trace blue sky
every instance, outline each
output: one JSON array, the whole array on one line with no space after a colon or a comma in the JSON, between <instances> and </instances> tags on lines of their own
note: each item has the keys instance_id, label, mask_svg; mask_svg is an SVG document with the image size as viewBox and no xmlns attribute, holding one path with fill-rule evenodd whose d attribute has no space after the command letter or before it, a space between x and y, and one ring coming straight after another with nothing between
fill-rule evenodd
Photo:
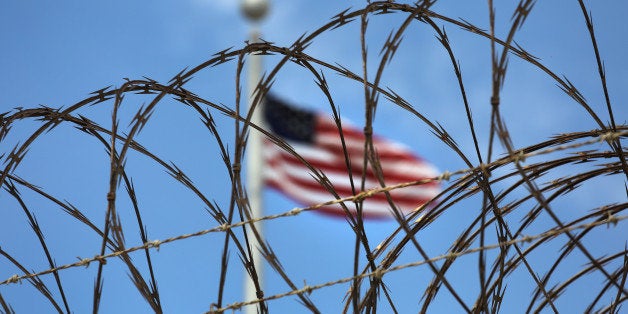
<instances>
[{"instance_id":1,"label":"blue sky","mask_svg":"<svg viewBox=\"0 0 628 314\"><path fill-rule=\"evenodd\" d=\"M164 83L186 67L195 67L226 47L243 48L250 27L240 14L238 0L188 0L172 2L115 1L97 4L83 1L47 2L24 1L0 3L0 87L0 112L39 106L66 107L87 97L93 90L146 76ZM443 125L467 155L475 154L457 84L448 57L429 26L414 22L385 73L382 85L394 90L428 118ZM61 126L36 140L16 174L80 208L92 221L103 222L108 184L108 157L100 144L69 126ZM580 91L605 123L608 119L594 56L578 3L539 1L515 40L557 74L566 76ZM266 223L266 237L297 286L318 284L352 275L354 235L345 221L307 213ZM597 127L586 112L560 90L549 76L512 55L502 93L502 111L516 147L524 147L560 133L590 130ZM161 104L137 140L164 160L176 163L212 201L227 209L230 192L228 177L214 142L193 112L168 99ZM167 244L152 253L165 312L195 313L207 311L216 297L217 275L223 239L221 233ZM130 154L126 165L136 187L150 239L162 239L217 226L200 201L174 181L162 169L138 154ZM628 6L622 1L588 3L595 25L617 124L625 124L628 116L628 58L628 24L622 22ZM462 70L463 78L483 152L488 142L491 86L489 42L437 19L438 26L444 26ZM267 19L261 25L263 39L287 46L304 33L320 27L343 9L364 7L365 1L314 1L274 0ZM455 171L467 167L417 119L384 101L378 108L374 132L404 143L442 170ZM59 265L97 254L100 243L96 235L67 216L56 206L24 191ZM5 191L0 191L0 247L17 257L28 269L43 270L48 266L22 210ZM474 197L458 204L417 235L429 255L444 254L480 207L482 198ZM565 217L575 217L603 204L626 202L623 177L617 175L597 179L555 203ZM305 52L360 73L359 22L322 34ZM131 283L122 264L113 259L106 267L101 313L151 313ZM277 77L272 90L286 100L320 111L329 110L312 76L297 65L287 65ZM201 97L233 107L235 62L201 70L187 86ZM430 270L423 266L390 273L385 277L401 313L418 311L422 288L433 278ZM325 74L343 116L359 124L364 122L362 86L327 70ZM61 271L73 313L90 312L96 266ZM391 30L398 28L405 15L395 14L371 17L367 35L370 73L376 68L381 47ZM438 1L432 10L447 16L464 19L488 30L488 11L485 1ZM53 311L49 304L28 284L0 286L0 292L18 313ZM471 304L477 290L476 256L462 257L448 275L458 289L470 292L462 296ZM503 308L505 312L519 311L531 295L533 283L524 271L514 274ZM594 244L596 256L621 250L626 242L625 222L584 240ZM340 311L348 284L312 292L311 298L324 313ZM565 311L583 308L588 286L600 287L602 279L594 276L560 298L557 304ZM232 248L225 303L241 301L242 266ZM36 121L18 122L0 146L0 155L7 152L37 127ZM272 190L265 193L267 214L277 214L298 206ZM110 126L111 101L78 111L105 126ZM373 246L396 228L395 222L373 222L365 226ZM121 116L121 127L126 127L139 107L152 98L128 95ZM515 4L500 4L497 8L497 36L506 36ZM130 210L120 214L127 227L127 247L142 244ZM273 314L301 310L295 297L268 302ZM434 312L462 310L444 291L434 305ZM291 290L269 270L266 296ZM543 255L556 254L565 240L552 243L531 259L543 273ZM233 142L233 122L216 113L217 127ZM20 272L5 260L0 260L0 281ZM564 279L579 269L587 260L575 258L565 265ZM401 264L423 259L409 247L397 261ZM538 183L575 171L565 167ZM526 234L553 227L547 219ZM277 63L279 56L265 58L266 69ZM58 298L50 275L44 279ZM129 207L128 200L120 199L119 208ZM132 258L144 262L139 251ZM609 149L600 144L589 149ZM514 195L528 193L523 188Z\"/></svg>"}]
</instances>

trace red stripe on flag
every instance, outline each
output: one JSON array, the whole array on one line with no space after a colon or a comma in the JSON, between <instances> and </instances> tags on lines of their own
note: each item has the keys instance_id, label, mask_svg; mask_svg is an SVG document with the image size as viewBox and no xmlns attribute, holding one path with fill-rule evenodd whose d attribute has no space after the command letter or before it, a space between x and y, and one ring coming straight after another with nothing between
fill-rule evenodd
<instances>
[{"instance_id":1,"label":"red stripe on flag","mask_svg":"<svg viewBox=\"0 0 628 314\"><path fill-rule=\"evenodd\" d=\"M303 170L303 168L296 169L292 164L288 165L287 159L280 158L269 161L269 166L273 168L274 173L271 175L276 181L289 180L291 185L297 185L309 190L324 189L309 173ZM397 189L390 192L395 202L408 204L414 208L420 203L424 203L430 200L439 190L438 186L430 183ZM353 196L354 194L347 174L330 173L323 171L331 183L334 189L339 196L343 198ZM382 187L379 183L371 180L373 179L368 177L365 185L367 190ZM368 198L380 201L386 201L387 199L384 193L377 193ZM359 193L359 188L361 184L360 178L354 179L355 188ZM326 200L334 199L330 193ZM387 185L392 185L404 182L395 182Z\"/></svg>"},{"instance_id":2,"label":"red stripe on flag","mask_svg":"<svg viewBox=\"0 0 628 314\"><path fill-rule=\"evenodd\" d=\"M412 169L413 164L404 161L395 163L388 162L383 172L384 181L389 185L413 181L417 180L417 177L422 178L434 177L434 174L424 169ZM329 176L336 176L340 175L346 177L344 181L350 181L350 173L343 156L336 156L331 158L325 159L309 156L305 153L301 153L302 157L308 161L311 166L322 171ZM273 163L272 167L281 166L276 164L280 162L282 167L290 167L297 170L306 166L299 159L293 156L288 151L277 151L272 158L267 160L267 163ZM362 173L363 169L362 165L363 161L361 157L359 158L351 158L351 172L354 181L360 181L362 177ZM372 167L367 167L366 172L366 181L376 182L375 185L379 186L379 182ZM430 182L425 185L437 187L438 182ZM372 186L375 184L368 184L367 185Z\"/></svg>"}]
</instances>

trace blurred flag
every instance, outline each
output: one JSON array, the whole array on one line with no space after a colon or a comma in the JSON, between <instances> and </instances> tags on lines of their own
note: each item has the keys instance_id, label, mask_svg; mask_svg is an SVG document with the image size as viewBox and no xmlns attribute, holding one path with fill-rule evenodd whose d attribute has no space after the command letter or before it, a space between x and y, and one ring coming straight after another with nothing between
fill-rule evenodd
<instances>
[{"instance_id":1,"label":"blurred flag","mask_svg":"<svg viewBox=\"0 0 628 314\"><path fill-rule=\"evenodd\" d=\"M327 176L341 198L348 197L353 195L349 176L338 128L333 119L328 116L296 108L268 94L264 107L265 122L275 134L289 143L300 156ZM326 202L334 199L333 195L322 185L313 178L309 169L297 158L267 139L264 143L264 179L266 185L274 188L305 206ZM379 157L386 186L438 176L436 168L413 153L405 146L374 135L373 142ZM404 212L411 211L435 197L440 191L439 185L436 181L430 183L393 190L391 196L396 206ZM347 123L343 119L342 125L345 142L350 159L355 189L359 194L362 175L365 137L360 129ZM378 193L366 199L363 204L363 218L381 218L390 217L391 211L390 206L384 193ZM369 163L366 176L366 190L381 187ZM330 205L316 211L342 217L345 213L340 205ZM355 214L355 205L347 202L347 207Z\"/></svg>"}]
</instances>

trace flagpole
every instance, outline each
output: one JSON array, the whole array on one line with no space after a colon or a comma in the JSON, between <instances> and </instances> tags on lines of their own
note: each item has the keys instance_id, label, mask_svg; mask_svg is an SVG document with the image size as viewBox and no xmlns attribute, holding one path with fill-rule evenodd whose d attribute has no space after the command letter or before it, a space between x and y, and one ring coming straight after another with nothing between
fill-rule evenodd
<instances>
[{"instance_id":1,"label":"flagpole","mask_svg":"<svg viewBox=\"0 0 628 314\"><path fill-rule=\"evenodd\" d=\"M246 180L248 197L252 218L263 217L263 200L262 196L263 180L262 134L254 129L249 127L248 143L246 160L247 170L247 175ZM241 8L244 16L251 22L250 37L250 42L255 42L259 41L259 31L258 27L259 23L265 16L269 6L268 0L241 0ZM261 55L251 54L248 59L248 78L247 82L248 98L248 105L249 111L252 106L253 100L253 93L261 78L262 66ZM254 263L260 287L263 289L264 278L263 273L263 260L257 239L251 230L247 227L247 235L251 248L251 258ZM257 300L256 289L253 281L245 271L244 280L244 301ZM254 112L251 118L252 123L259 126L263 125L260 108L258 107ZM257 307L251 305L243 308L245 314L253 314L257 313ZM257 222L255 226L261 239L262 233L263 235L261 222Z\"/></svg>"}]
</instances>

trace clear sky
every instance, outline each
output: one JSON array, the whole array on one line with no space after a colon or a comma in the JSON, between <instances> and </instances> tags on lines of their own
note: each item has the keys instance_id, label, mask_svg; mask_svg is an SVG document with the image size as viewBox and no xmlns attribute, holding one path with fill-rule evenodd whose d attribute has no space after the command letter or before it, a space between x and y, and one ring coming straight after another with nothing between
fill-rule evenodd
<instances>
[{"instance_id":1,"label":"clear sky","mask_svg":"<svg viewBox=\"0 0 628 314\"><path fill-rule=\"evenodd\" d=\"M225 48L243 48L250 27L240 13L238 0L124 1L91 2L87 1L38 2L29 0L0 3L0 112L43 105L55 108L67 107L88 97L89 92L144 76L165 83L184 68L197 66ZM476 156L458 86L448 55L428 25L415 21L406 33L382 80L382 86L389 87L432 121L442 124L467 156ZM110 161L101 144L70 126L63 125L38 138L14 173L78 208L101 227L105 215ZM590 39L577 1L539 1L514 40L560 77L566 76L580 91L605 124L609 119ZM595 122L546 73L511 55L501 99L502 112L517 149L548 139L556 134L597 129ZM296 217L273 220L265 225L266 238L298 288L352 276L354 235L346 221L306 212ZM193 111L170 98L162 102L136 140L163 160L177 164L210 200L226 210L230 199L229 177L214 141ZM196 313L208 311L217 294L219 263L224 237L221 233L174 242L151 252L164 308L167 313ZM130 153L126 166L135 186L149 239L163 239L217 226L202 202L170 177L160 166L137 153ZM628 114L628 24L624 22L628 4L616 1L588 1L605 67L616 123L625 125ZM442 20L434 20L445 29L459 64L483 155L489 142L491 81L490 42ZM303 33L316 30L345 8L360 9L367 1L337 1L271 0L271 11L260 26L263 39L288 47ZM44 233L58 266L96 255L100 249L99 237L64 213L59 207L23 189L24 194ZM382 99L375 121L375 132L403 143L443 171L467 168L465 164L420 121ZM0 193L0 247L14 256L29 270L40 271L49 267L22 209L4 189ZM444 254L481 207L481 198L476 196L457 204L416 236L430 256ZM621 174L595 180L554 203L565 219L579 216L600 205L626 202L625 179ZM305 52L361 74L359 23L355 21L335 30L322 33ZM101 313L148 313L152 312L134 288L122 263L112 258L105 267ZM290 63L278 75L272 90L282 98L313 110L329 112L328 105L309 71ZM186 88L211 101L234 108L236 62L203 69L188 84ZM423 289L434 276L425 265L394 272L384 277L401 314L418 311ZM333 96L343 116L358 124L364 123L364 86L324 69ZM59 272L73 313L90 312L96 265ZM25 283L0 286L2 297L19 313L46 313L55 310L31 285ZM407 15L398 13L370 17L368 33L369 73L374 73L379 62L379 51L391 31L398 29ZM433 11L489 30L487 1L442 1L435 3ZM459 259L447 275L470 307L478 294L477 255ZM625 221L617 226L585 238L595 256L622 250L627 238ZM502 310L519 313L532 295L534 284L525 271L513 274ZM593 276L577 286L558 300L559 309L580 311L594 298L586 293L603 285L603 278ZM324 314L341 311L347 283L312 292L311 298ZM224 304L241 301L242 269L239 258L232 247ZM0 155L7 154L40 124L33 120L16 123L8 136L0 142ZM128 199L119 200L127 247L142 244ZM151 96L127 95L121 112L120 127L126 129L139 107L152 101ZM265 192L266 214L278 214L299 206L274 191ZM366 229L373 247L398 227L394 221L367 222ZM77 111L104 126L110 127L112 102L106 102ZM508 34L514 3L496 7L496 35L502 39ZM540 274L547 269L542 258L557 254L566 240L560 237L531 258ZM272 314L303 311L295 296L268 302ZM214 111L217 126L230 148L234 148L233 121ZM459 312L463 309L443 290L431 309L435 312ZM289 292L290 288L268 269L265 295ZM563 272L553 284L561 283L588 262L580 256L566 262ZM0 257L0 282L21 271ZM397 264L423 260L413 248L407 247ZM538 181L539 185L574 171L570 168L562 168ZM547 217L524 234L534 234L554 226ZM43 277L57 300L61 300L51 275ZM279 57L273 55L264 59L267 70L278 62ZM143 266L144 254L138 251L131 256ZM523 187L511 197L517 198L528 193ZM507 182L495 185L498 190L508 187ZM609 150L601 144L587 148ZM522 217L532 205L521 207ZM505 151L497 144L497 157ZM383 305L382 314L391 310Z\"/></svg>"}]
</instances>

